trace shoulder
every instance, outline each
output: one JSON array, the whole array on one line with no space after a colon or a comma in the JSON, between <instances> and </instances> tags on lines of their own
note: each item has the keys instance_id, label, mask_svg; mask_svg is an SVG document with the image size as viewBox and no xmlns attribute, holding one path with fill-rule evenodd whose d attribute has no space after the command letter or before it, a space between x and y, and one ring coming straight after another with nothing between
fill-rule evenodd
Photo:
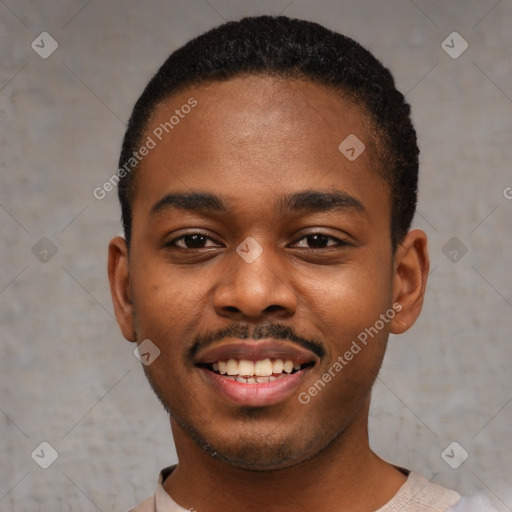
<instances>
[{"instance_id":1,"label":"shoulder","mask_svg":"<svg viewBox=\"0 0 512 512\"><path fill-rule=\"evenodd\" d=\"M486 497L480 495L472 497L463 497L458 493L442 486L431 482L421 474L415 471L411 471L406 482L392 500L378 512L389 512L399 510L403 512L409 511L413 512L424 511L449 512L498 512L492 505Z\"/></svg>"},{"instance_id":2,"label":"shoulder","mask_svg":"<svg viewBox=\"0 0 512 512\"><path fill-rule=\"evenodd\" d=\"M407 480L399 490L395 497L377 512L394 512L399 510L403 512L417 512L421 511L442 512L446 512L461 499L461 496L456 492L431 482L418 472L411 471Z\"/></svg>"},{"instance_id":3,"label":"shoulder","mask_svg":"<svg viewBox=\"0 0 512 512\"><path fill-rule=\"evenodd\" d=\"M176 465L172 465L161 470L160 474L159 474L157 486L155 494L128 512L155 512L167 510L178 511L182 510L170 497L165 491L163 487L163 483L176 467Z\"/></svg>"},{"instance_id":4,"label":"shoulder","mask_svg":"<svg viewBox=\"0 0 512 512\"><path fill-rule=\"evenodd\" d=\"M155 498L156 497L152 496L134 508L129 511L130 512L154 512L155 510Z\"/></svg>"},{"instance_id":5,"label":"shoulder","mask_svg":"<svg viewBox=\"0 0 512 512\"><path fill-rule=\"evenodd\" d=\"M406 494L418 501L419 504L430 505L447 508L455 504L460 500L461 496L455 491L433 483L421 474L412 470L405 486L407 490Z\"/></svg>"},{"instance_id":6,"label":"shoulder","mask_svg":"<svg viewBox=\"0 0 512 512\"><path fill-rule=\"evenodd\" d=\"M462 497L454 506L450 508L447 512L498 512L497 510L490 502L486 497L481 495L470 497Z\"/></svg>"}]
</instances>

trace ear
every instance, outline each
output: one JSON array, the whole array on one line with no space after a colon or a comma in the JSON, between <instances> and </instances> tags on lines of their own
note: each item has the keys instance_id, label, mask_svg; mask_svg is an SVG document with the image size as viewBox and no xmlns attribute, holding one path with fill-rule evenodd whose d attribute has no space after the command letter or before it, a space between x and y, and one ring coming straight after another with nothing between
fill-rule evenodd
<instances>
[{"instance_id":1,"label":"ear","mask_svg":"<svg viewBox=\"0 0 512 512\"><path fill-rule=\"evenodd\" d=\"M130 286L129 260L126 242L123 237L119 236L111 240L109 245L108 262L108 274L115 315L123 335L128 341L132 342L136 341L136 335L134 326L133 309Z\"/></svg>"},{"instance_id":2,"label":"ear","mask_svg":"<svg viewBox=\"0 0 512 512\"><path fill-rule=\"evenodd\" d=\"M409 232L396 250L394 261L393 294L394 304L401 304L401 309L397 313L391 322L390 332L394 334L401 334L413 325L421 312L425 293L430 263L427 248L427 235L421 230L417 229Z\"/></svg>"}]
</instances>

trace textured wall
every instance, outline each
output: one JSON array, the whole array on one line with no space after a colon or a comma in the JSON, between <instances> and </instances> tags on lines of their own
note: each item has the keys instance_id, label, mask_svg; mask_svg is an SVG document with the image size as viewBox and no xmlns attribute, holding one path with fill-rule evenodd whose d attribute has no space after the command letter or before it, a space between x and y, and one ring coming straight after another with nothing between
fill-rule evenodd
<instances>
[{"instance_id":1,"label":"textured wall","mask_svg":"<svg viewBox=\"0 0 512 512\"><path fill-rule=\"evenodd\" d=\"M0 248L1 436L0 511L124 511L153 493L158 470L176 459L166 416L150 390L131 345L124 341L114 320L106 276L106 250L109 239L120 231L118 202L114 191L100 202L91 192L115 172L121 138L132 106L145 83L170 52L191 37L223 21L249 14L272 13L315 20L359 40L390 67L412 106L422 151L419 211L414 224L429 234L432 270L423 316L409 332L392 340L375 390L371 421L372 445L382 456L465 493L484 491L501 511L511 510L512 396L510 369L512 318L512 169L512 30L511 0L274 1L196 0L184 1L54 1L4 0L0 3L0 225L2 240ZM470 455L460 467L452 470L440 454L454 440ZM38 466L52 461L52 450L41 442L48 442L59 456L47 470ZM452 464L463 453L458 445L447 453ZM54 44L44 31L54 38L59 48L46 59ZM469 45L463 54L464 41L450 33L457 31Z\"/></svg>"}]
</instances>

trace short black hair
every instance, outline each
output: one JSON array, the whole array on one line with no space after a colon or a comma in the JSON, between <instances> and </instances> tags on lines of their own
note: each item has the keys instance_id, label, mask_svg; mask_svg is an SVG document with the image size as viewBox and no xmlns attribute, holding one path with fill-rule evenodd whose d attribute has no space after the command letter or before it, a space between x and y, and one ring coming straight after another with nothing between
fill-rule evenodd
<instances>
[{"instance_id":1,"label":"short black hair","mask_svg":"<svg viewBox=\"0 0 512 512\"><path fill-rule=\"evenodd\" d=\"M379 163L379 173L389 186L391 199L391 239L393 252L407 234L415 212L417 199L419 149L416 140L416 133L410 117L410 108L403 95L396 89L393 75L371 53L351 38L332 31L314 22L280 16L258 16L225 23L200 35L172 53L149 82L134 106L123 141L118 173L134 155L141 143L150 117L160 102L190 86L217 81L225 81L238 76L261 74L283 77L308 79L332 88L359 105L372 124L375 147ZM120 175L118 193L122 211L122 221L128 248L131 240L132 208L135 189L136 164L133 169Z\"/></svg>"}]
</instances>

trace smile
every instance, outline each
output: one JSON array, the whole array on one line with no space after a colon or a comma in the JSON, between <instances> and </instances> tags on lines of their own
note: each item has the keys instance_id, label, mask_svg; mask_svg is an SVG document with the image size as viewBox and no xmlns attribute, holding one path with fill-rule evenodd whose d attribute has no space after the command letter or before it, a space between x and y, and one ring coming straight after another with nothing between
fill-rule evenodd
<instances>
[{"instance_id":1,"label":"smile","mask_svg":"<svg viewBox=\"0 0 512 512\"><path fill-rule=\"evenodd\" d=\"M260 407L273 405L298 394L306 376L319 359L315 354L301 346L287 341L266 339L268 340L229 340L217 346L200 351L195 361L196 367L200 370L205 383L222 400L238 406Z\"/></svg>"},{"instance_id":2,"label":"smile","mask_svg":"<svg viewBox=\"0 0 512 512\"><path fill-rule=\"evenodd\" d=\"M206 367L217 374L234 381L246 384L256 384L273 382L289 375L297 372L314 363L309 363L303 364L295 363L291 360L273 359L264 359L255 361L244 359L238 360L232 358L226 361L219 361L207 366Z\"/></svg>"}]
</instances>

